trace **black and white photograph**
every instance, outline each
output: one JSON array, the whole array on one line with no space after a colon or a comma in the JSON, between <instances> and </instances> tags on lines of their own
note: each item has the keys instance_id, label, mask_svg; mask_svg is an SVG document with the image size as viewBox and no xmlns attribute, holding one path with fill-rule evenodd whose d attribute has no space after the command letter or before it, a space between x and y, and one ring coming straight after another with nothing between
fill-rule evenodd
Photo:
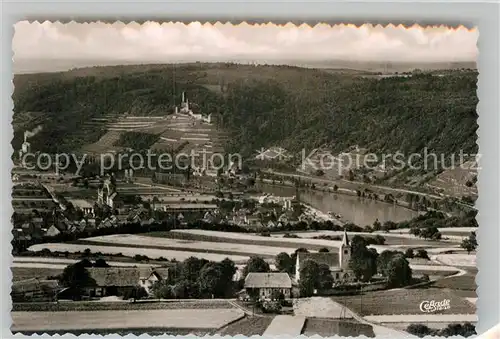
<instances>
[{"instance_id":1,"label":"black and white photograph","mask_svg":"<svg viewBox=\"0 0 500 339\"><path fill-rule=\"evenodd\" d=\"M478 319L476 307L477 184L481 161L477 140L478 28L459 26L429 26L393 24L309 24L165 22L82 22L20 21L15 24L13 40L12 193L11 332L24 334L221 335L384 337L475 336Z\"/></svg>"}]
</instances>

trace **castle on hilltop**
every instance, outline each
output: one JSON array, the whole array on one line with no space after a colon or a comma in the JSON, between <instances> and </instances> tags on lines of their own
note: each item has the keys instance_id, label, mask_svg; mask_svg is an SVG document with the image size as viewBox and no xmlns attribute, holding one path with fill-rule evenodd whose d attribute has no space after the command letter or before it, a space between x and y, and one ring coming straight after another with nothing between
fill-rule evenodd
<instances>
[{"instance_id":1,"label":"castle on hilltop","mask_svg":"<svg viewBox=\"0 0 500 339\"><path fill-rule=\"evenodd\" d=\"M188 115L195 119L196 120L205 122L209 124L213 123L211 119L212 115L213 114L204 115L200 113L194 113L190 108L189 104L189 100L187 99L186 94L185 92L182 92L182 99L180 107L180 110L178 106L175 106L175 114L183 114Z\"/></svg>"}]
</instances>

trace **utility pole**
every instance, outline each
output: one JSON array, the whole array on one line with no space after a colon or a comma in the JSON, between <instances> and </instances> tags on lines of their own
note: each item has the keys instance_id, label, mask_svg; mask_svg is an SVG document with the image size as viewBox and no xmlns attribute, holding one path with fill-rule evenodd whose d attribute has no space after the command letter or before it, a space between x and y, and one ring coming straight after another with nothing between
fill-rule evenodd
<instances>
[{"instance_id":1,"label":"utility pole","mask_svg":"<svg viewBox=\"0 0 500 339\"><path fill-rule=\"evenodd\" d=\"M362 315L363 309L363 303L362 299L363 293L363 288L361 284L360 289L360 304L361 302L360 309L360 315Z\"/></svg>"}]
</instances>

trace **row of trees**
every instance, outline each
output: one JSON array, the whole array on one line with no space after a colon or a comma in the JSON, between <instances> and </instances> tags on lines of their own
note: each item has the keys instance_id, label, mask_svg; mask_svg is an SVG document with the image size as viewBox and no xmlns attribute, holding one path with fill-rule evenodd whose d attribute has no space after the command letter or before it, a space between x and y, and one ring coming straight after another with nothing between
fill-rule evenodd
<instances>
[{"instance_id":1,"label":"row of trees","mask_svg":"<svg viewBox=\"0 0 500 339\"><path fill-rule=\"evenodd\" d=\"M477 334L475 326L468 322L463 324L450 324L446 327L442 329L433 329L423 324L412 324L407 327L406 331L411 334L415 335L422 338L428 336L433 336L446 337L455 336L468 337L473 336Z\"/></svg>"},{"instance_id":2,"label":"row of trees","mask_svg":"<svg viewBox=\"0 0 500 339\"><path fill-rule=\"evenodd\" d=\"M362 237L356 235L351 240L351 258L349 263L349 267L357 279L364 282L370 281L374 275L379 274L387 279L387 282L390 287L398 287L405 286L411 283L412 279L412 272L407 259L403 252L386 250L379 254L372 248L368 248L366 240Z\"/></svg>"},{"instance_id":3,"label":"row of trees","mask_svg":"<svg viewBox=\"0 0 500 339\"><path fill-rule=\"evenodd\" d=\"M191 257L181 262L175 263L170 269L168 279L160 281L154 284L152 290L154 296L158 298L177 298L181 299L188 298L222 298L232 296L234 293L235 286L233 282L233 277L237 269L233 261L227 258L220 262L215 262Z\"/></svg>"}]
</instances>

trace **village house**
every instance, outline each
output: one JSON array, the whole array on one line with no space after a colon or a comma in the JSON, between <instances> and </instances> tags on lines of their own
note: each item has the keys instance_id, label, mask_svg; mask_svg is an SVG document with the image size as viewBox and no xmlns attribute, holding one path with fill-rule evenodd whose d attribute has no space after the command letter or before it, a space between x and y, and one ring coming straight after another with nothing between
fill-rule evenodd
<instances>
[{"instance_id":1,"label":"village house","mask_svg":"<svg viewBox=\"0 0 500 339\"><path fill-rule=\"evenodd\" d=\"M148 268L140 270L140 277L139 286L143 287L149 295L151 293L151 289L154 284L159 281L166 280L169 278L169 272L170 272L168 267L162 267L158 268Z\"/></svg>"},{"instance_id":2,"label":"village house","mask_svg":"<svg viewBox=\"0 0 500 339\"><path fill-rule=\"evenodd\" d=\"M17 281L13 282L12 287L11 296L13 302L40 301L52 301L56 296L60 288L57 280L43 280L36 278L32 278L27 280Z\"/></svg>"},{"instance_id":3,"label":"village house","mask_svg":"<svg viewBox=\"0 0 500 339\"><path fill-rule=\"evenodd\" d=\"M94 208L93 204L86 200L82 199L69 199L69 202L76 208L81 209L85 216L86 215L94 215Z\"/></svg>"},{"instance_id":4,"label":"village house","mask_svg":"<svg viewBox=\"0 0 500 339\"><path fill-rule=\"evenodd\" d=\"M92 280L93 280L91 286L85 287L84 294L90 297L102 297L112 295L122 295L127 292L138 286L140 282L140 274L139 269L135 268L121 267L93 267L87 269Z\"/></svg>"},{"instance_id":5,"label":"village house","mask_svg":"<svg viewBox=\"0 0 500 339\"><path fill-rule=\"evenodd\" d=\"M149 294L154 283L158 281L168 279L169 269L163 267L159 268L113 267L94 267L87 269L91 278L93 280L91 286L86 287L84 294L90 297L101 297L113 295L122 295L136 287L143 287L146 291Z\"/></svg>"},{"instance_id":6,"label":"village house","mask_svg":"<svg viewBox=\"0 0 500 339\"><path fill-rule=\"evenodd\" d=\"M276 295L282 294L286 298L290 298L292 285L291 279L287 273L258 273L250 272L245 279L244 287L248 295L253 295L257 296L261 299L269 299Z\"/></svg>"},{"instance_id":7,"label":"village house","mask_svg":"<svg viewBox=\"0 0 500 339\"><path fill-rule=\"evenodd\" d=\"M348 280L352 277L352 273L349 268L349 263L351 256L351 246L346 232L344 230L344 235L338 253L330 252L320 252L316 253L300 252L297 253L296 266L295 280L300 282L300 271L305 261L310 260L314 261L319 265L325 264L329 267L335 282L336 281L343 280Z\"/></svg>"}]
</instances>

